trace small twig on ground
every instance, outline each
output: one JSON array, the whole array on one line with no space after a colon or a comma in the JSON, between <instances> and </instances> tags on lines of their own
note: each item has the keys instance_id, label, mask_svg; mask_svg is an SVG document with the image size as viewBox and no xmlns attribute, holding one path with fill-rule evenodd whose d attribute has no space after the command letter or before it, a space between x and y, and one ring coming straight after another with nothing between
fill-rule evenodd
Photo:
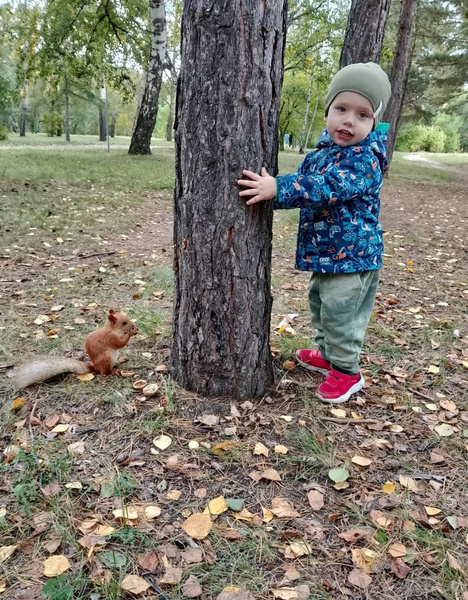
<instances>
[{"instance_id":1,"label":"small twig on ground","mask_svg":"<svg viewBox=\"0 0 468 600\"><path fill-rule=\"evenodd\" d=\"M352 424L356 425L365 424L375 424L381 422L377 419L345 419L329 417L318 416L318 418L322 420L345 425Z\"/></svg>"},{"instance_id":2,"label":"small twig on ground","mask_svg":"<svg viewBox=\"0 0 468 600\"><path fill-rule=\"evenodd\" d=\"M31 423L31 420L34 415L35 410L39 399L36 399L31 411L28 422L30 437L31 444L30 453L34 460L38 468L39 483L39 487L42 487L42 471L40 463L34 451L34 436Z\"/></svg>"},{"instance_id":3,"label":"small twig on ground","mask_svg":"<svg viewBox=\"0 0 468 600\"><path fill-rule=\"evenodd\" d=\"M423 398L430 401L430 402L434 403L434 399L427 395L412 388L408 388L408 392L409 391L414 394Z\"/></svg>"},{"instance_id":4,"label":"small twig on ground","mask_svg":"<svg viewBox=\"0 0 468 600\"><path fill-rule=\"evenodd\" d=\"M101 256L106 256L116 254L116 251L110 251L106 252L98 252L86 255L83 255L79 254L75 256L69 257L60 257L64 260L70 260L78 258L81 259L87 259L92 257Z\"/></svg>"}]
</instances>

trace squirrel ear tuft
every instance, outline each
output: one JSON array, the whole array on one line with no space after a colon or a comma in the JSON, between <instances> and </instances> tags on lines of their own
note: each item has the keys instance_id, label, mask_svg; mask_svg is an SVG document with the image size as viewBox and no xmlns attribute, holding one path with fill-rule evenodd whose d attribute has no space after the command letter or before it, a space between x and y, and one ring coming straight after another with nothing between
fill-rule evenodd
<instances>
[{"instance_id":1,"label":"squirrel ear tuft","mask_svg":"<svg viewBox=\"0 0 468 600\"><path fill-rule=\"evenodd\" d=\"M114 324L115 324L117 320L115 315L116 315L115 311L112 309L110 309L108 315L108 320Z\"/></svg>"}]
</instances>

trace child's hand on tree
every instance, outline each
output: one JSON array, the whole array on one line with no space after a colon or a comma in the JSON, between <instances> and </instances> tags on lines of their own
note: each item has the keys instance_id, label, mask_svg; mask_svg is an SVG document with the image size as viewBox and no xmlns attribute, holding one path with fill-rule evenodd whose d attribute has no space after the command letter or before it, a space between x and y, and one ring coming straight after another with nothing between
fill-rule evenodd
<instances>
[{"instance_id":1,"label":"child's hand on tree","mask_svg":"<svg viewBox=\"0 0 468 600\"><path fill-rule=\"evenodd\" d=\"M243 175L249 177L249 180L238 180L237 185L250 188L239 192L240 197L251 197L246 203L248 206L262 201L271 200L276 197L276 178L269 175L264 167L261 169L261 176L248 170L243 170Z\"/></svg>"}]
</instances>

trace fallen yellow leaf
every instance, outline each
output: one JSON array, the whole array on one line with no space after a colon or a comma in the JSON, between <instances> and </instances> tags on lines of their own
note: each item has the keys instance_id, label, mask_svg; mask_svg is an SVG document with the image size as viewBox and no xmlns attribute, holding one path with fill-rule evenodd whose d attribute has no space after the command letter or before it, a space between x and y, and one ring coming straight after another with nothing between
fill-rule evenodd
<instances>
[{"instance_id":1,"label":"fallen yellow leaf","mask_svg":"<svg viewBox=\"0 0 468 600\"><path fill-rule=\"evenodd\" d=\"M89 381L95 378L95 375L92 373L85 373L83 374L77 374L76 376L79 380L84 381Z\"/></svg>"},{"instance_id":2,"label":"fallen yellow leaf","mask_svg":"<svg viewBox=\"0 0 468 600\"><path fill-rule=\"evenodd\" d=\"M440 368L435 365L430 365L427 369L427 371L428 373L437 374L440 372Z\"/></svg>"},{"instance_id":3,"label":"fallen yellow leaf","mask_svg":"<svg viewBox=\"0 0 468 600\"><path fill-rule=\"evenodd\" d=\"M47 577L55 577L60 575L70 569L70 564L68 560L65 556L61 555L52 556L43 562L44 566L44 575Z\"/></svg>"},{"instance_id":4,"label":"fallen yellow leaf","mask_svg":"<svg viewBox=\"0 0 468 600\"><path fill-rule=\"evenodd\" d=\"M211 530L213 525L212 521L209 515L205 514L197 513L193 513L182 525L182 527L187 534L191 537L195 539L203 539L207 537Z\"/></svg>"},{"instance_id":5,"label":"fallen yellow leaf","mask_svg":"<svg viewBox=\"0 0 468 600\"><path fill-rule=\"evenodd\" d=\"M67 424L59 424L55 426L51 431L55 433L63 433L67 431L69 427L69 425Z\"/></svg>"},{"instance_id":6,"label":"fallen yellow leaf","mask_svg":"<svg viewBox=\"0 0 468 600\"><path fill-rule=\"evenodd\" d=\"M209 502L207 506L203 512L203 514L211 514L218 515L223 513L229 509L228 505L227 505L223 496L219 496Z\"/></svg>"},{"instance_id":7,"label":"fallen yellow leaf","mask_svg":"<svg viewBox=\"0 0 468 600\"><path fill-rule=\"evenodd\" d=\"M433 516L438 514L441 513L441 509L440 509L433 507L426 506L424 507L426 512L429 516Z\"/></svg>"},{"instance_id":8,"label":"fallen yellow leaf","mask_svg":"<svg viewBox=\"0 0 468 600\"><path fill-rule=\"evenodd\" d=\"M394 482L391 482L387 481L383 486L383 490L386 494L390 495L395 491L396 485Z\"/></svg>"}]
</instances>

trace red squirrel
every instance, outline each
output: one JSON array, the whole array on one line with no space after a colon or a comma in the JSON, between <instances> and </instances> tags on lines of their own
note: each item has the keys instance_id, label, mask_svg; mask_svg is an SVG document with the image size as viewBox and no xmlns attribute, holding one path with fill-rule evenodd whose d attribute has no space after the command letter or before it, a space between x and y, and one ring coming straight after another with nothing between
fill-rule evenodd
<instances>
[{"instance_id":1,"label":"red squirrel","mask_svg":"<svg viewBox=\"0 0 468 600\"><path fill-rule=\"evenodd\" d=\"M125 313L117 313L110 308L106 323L103 327L92 332L85 338L85 349L92 363L87 363L72 358L50 357L39 358L31 362L15 367L9 375L13 379L13 384L17 389L24 388L63 373L70 372L80 374L92 372L104 375L109 375L113 373L113 367L118 359L118 351L126 346L132 336L138 334L138 329Z\"/></svg>"}]
</instances>

